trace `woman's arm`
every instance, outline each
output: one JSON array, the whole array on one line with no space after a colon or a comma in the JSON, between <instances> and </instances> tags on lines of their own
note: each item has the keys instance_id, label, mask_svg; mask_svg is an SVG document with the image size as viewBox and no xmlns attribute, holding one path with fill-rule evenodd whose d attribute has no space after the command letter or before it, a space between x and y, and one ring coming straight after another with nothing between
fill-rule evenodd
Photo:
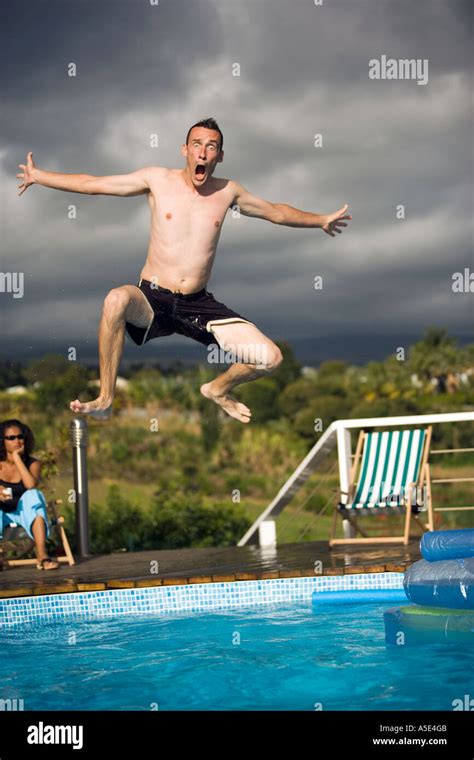
<instances>
[{"instance_id":1,"label":"woman's arm","mask_svg":"<svg viewBox=\"0 0 474 760\"><path fill-rule=\"evenodd\" d=\"M36 488L37 485L40 479L41 467L41 463L38 459L32 462L29 469L28 468L21 457L22 450L17 450L13 452L13 458L20 474L21 479L25 488L29 489Z\"/></svg>"}]
</instances>

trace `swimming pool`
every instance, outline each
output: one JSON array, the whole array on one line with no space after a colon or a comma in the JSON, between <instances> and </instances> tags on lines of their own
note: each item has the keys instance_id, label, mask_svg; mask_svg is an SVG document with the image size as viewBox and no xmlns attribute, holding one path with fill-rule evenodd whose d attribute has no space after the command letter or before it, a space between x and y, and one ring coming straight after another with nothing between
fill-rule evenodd
<instances>
[{"instance_id":1,"label":"swimming pool","mask_svg":"<svg viewBox=\"0 0 474 760\"><path fill-rule=\"evenodd\" d=\"M195 613L141 614L99 619L67 619L4 627L0 633L3 656L0 660L0 699L22 700L24 710L443 710L453 710L453 702L474 693L474 653L466 646L386 647L382 614L391 604L361 604L314 608L310 599Z\"/></svg>"}]
</instances>

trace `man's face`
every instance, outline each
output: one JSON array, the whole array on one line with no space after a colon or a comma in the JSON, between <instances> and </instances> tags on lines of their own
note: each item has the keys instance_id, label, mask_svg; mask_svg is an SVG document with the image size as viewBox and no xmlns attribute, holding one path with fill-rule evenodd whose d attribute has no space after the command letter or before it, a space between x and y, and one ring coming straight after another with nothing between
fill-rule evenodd
<instances>
[{"instance_id":1,"label":"man's face","mask_svg":"<svg viewBox=\"0 0 474 760\"><path fill-rule=\"evenodd\" d=\"M188 144L182 146L182 153L187 159L187 166L189 174L193 183L197 187L201 187L210 179L217 163L222 162L224 153L220 149L220 136L218 132L214 130L201 127L194 127L189 136Z\"/></svg>"}]
</instances>

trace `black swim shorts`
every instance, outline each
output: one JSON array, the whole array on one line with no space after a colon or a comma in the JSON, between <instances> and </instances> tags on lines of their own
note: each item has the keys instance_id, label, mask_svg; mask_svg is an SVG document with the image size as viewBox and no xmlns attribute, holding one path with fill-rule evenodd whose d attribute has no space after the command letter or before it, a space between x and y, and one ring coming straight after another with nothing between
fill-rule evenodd
<instances>
[{"instance_id":1,"label":"black swim shorts","mask_svg":"<svg viewBox=\"0 0 474 760\"><path fill-rule=\"evenodd\" d=\"M154 314L147 327L138 327L126 321L126 332L135 344L142 345L155 338L177 333L193 339L207 346L216 342L212 332L212 327L217 324L236 322L243 322L254 324L229 308L224 304L215 300L213 294L204 289L194 293L187 294L175 293L170 290L157 285L147 280L141 279L138 286L150 304Z\"/></svg>"}]
</instances>

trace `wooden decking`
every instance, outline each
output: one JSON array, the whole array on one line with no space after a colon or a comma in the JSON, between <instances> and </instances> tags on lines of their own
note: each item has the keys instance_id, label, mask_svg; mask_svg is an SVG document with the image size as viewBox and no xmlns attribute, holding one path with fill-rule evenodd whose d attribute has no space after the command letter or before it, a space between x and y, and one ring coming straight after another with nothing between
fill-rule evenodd
<instances>
[{"instance_id":1,"label":"wooden decking","mask_svg":"<svg viewBox=\"0 0 474 760\"><path fill-rule=\"evenodd\" d=\"M398 545L389 546L341 547L329 551L327 541L282 545L273 550L262 549L256 546L152 551L93 556L79 562L75 566L61 565L58 570L40 571L33 566L8 568L0 573L0 598L20 596L161 585L265 579L283 577L315 576L315 563L321 563L317 568L318 574L327 575L389 571L402 572L420 557L418 539L406 547Z\"/></svg>"}]
</instances>

